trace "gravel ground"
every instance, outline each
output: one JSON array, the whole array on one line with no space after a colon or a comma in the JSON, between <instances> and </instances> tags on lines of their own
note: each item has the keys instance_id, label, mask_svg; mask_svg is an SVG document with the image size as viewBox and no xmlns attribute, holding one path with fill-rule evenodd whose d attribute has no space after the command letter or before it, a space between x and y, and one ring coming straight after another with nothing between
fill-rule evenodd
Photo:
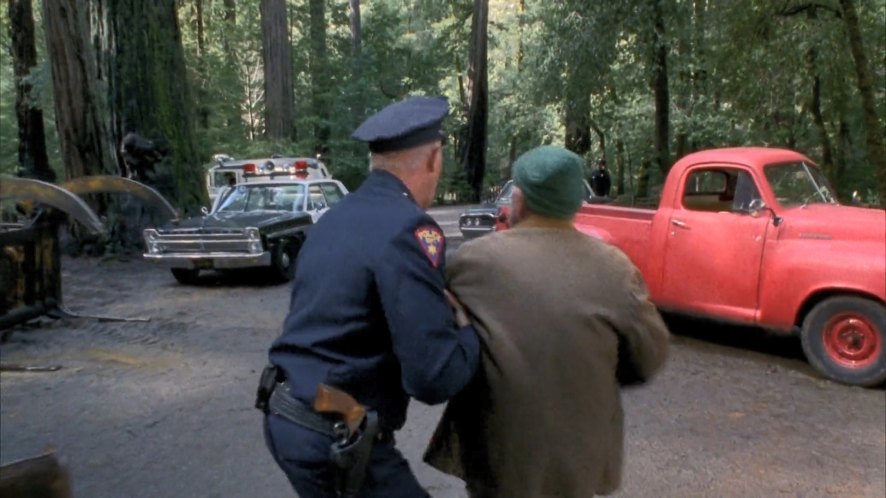
<instances>
[{"instance_id":1,"label":"gravel ground","mask_svg":"<svg viewBox=\"0 0 886 498\"><path fill-rule=\"evenodd\" d=\"M52 374L3 372L0 376L0 463L37 454L46 447L56 448L69 462L76 498L193 497L292 497L288 484L265 450L260 429L260 414L251 407L257 376L265 362L267 347L278 334L288 303L288 285L266 285L255 271L231 276L208 275L196 286L181 286L164 270L135 258L131 260L63 259L65 303L78 313L150 318L148 322L117 322L83 318L60 320L42 319L6 332L0 355L4 362L63 366ZM756 330L670 318L675 343L667 366L651 385L624 392L627 438L624 481L618 497L774 497L886 497L886 394L883 390L848 387L820 379L803 359L799 345L794 339L771 337ZM443 409L413 404L407 426L398 435L398 444L433 497L465 497L462 483L422 464L419 457ZM582 421L551 413L579 430Z\"/></svg>"}]
</instances>

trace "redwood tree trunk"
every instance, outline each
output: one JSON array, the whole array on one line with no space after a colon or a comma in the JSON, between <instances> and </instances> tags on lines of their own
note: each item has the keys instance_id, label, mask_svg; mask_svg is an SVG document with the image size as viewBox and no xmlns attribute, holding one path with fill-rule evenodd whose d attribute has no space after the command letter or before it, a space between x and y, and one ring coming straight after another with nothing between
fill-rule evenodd
<instances>
[{"instance_id":1,"label":"redwood tree trunk","mask_svg":"<svg viewBox=\"0 0 886 498\"><path fill-rule=\"evenodd\" d=\"M109 134L105 118L105 96L98 91L95 53L90 43L90 33L87 13L78 0L43 1L43 19L48 54L51 68L56 115L56 121L66 178L70 179L86 175L101 174L113 174L117 172L117 164L112 154L113 147L108 140Z\"/></svg>"},{"instance_id":2,"label":"redwood tree trunk","mask_svg":"<svg viewBox=\"0 0 886 498\"><path fill-rule=\"evenodd\" d=\"M855 63L858 89L861 97L866 137L866 142L869 161L874 165L878 182L878 189L880 206L886 208L886 149L883 138L884 131L876 112L872 77L862 39L857 14L852 0L840 0L844 19L848 34L850 50Z\"/></svg>"},{"instance_id":3,"label":"redwood tree trunk","mask_svg":"<svg viewBox=\"0 0 886 498\"><path fill-rule=\"evenodd\" d=\"M669 109L670 103L667 64L667 47L665 37L665 31L664 18L660 0L653 0L653 35L653 86L655 105L655 131L654 144L656 151L656 159L659 169L665 176L670 168L669 135Z\"/></svg>"},{"instance_id":4,"label":"redwood tree trunk","mask_svg":"<svg viewBox=\"0 0 886 498\"><path fill-rule=\"evenodd\" d=\"M32 99L31 95L32 85L26 78L36 65L35 33L31 0L8 0L8 11L10 22L11 52L16 93L16 101L15 106L19 141L18 154L22 177L34 178L50 182L55 181L56 176L50 167L45 142L45 132L42 111L37 107L31 105Z\"/></svg>"},{"instance_id":5,"label":"redwood tree trunk","mask_svg":"<svg viewBox=\"0 0 886 498\"><path fill-rule=\"evenodd\" d=\"M288 18L286 0L261 0L260 7L261 16L264 74L265 102L265 133L268 138L288 142L295 139L294 114L294 95L290 40L287 23Z\"/></svg>"},{"instance_id":6,"label":"redwood tree trunk","mask_svg":"<svg viewBox=\"0 0 886 498\"><path fill-rule=\"evenodd\" d=\"M807 50L806 57L807 66L812 80L810 103L810 110L822 149L822 166L832 185L837 188L839 178L835 175L836 171L833 151L829 137L821 108L821 80L818 73L817 64L817 51L815 47L812 47Z\"/></svg>"},{"instance_id":7,"label":"redwood tree trunk","mask_svg":"<svg viewBox=\"0 0 886 498\"><path fill-rule=\"evenodd\" d=\"M312 112L318 122L314 125L315 152L325 152L330 133L329 124L329 87L327 75L326 14L325 8L326 0L310 0L310 31L311 49L310 64L312 100Z\"/></svg>"},{"instance_id":8,"label":"redwood tree trunk","mask_svg":"<svg viewBox=\"0 0 886 498\"><path fill-rule=\"evenodd\" d=\"M363 77L362 34L362 22L360 8L360 0L350 0L350 6L351 51L352 69L352 79L357 89L362 87L361 81ZM355 91L351 104L353 119L353 125L356 125L363 120L365 110L362 97L361 92Z\"/></svg>"},{"instance_id":9,"label":"redwood tree trunk","mask_svg":"<svg viewBox=\"0 0 886 498\"><path fill-rule=\"evenodd\" d=\"M488 0L475 0L472 21L470 52L470 61L468 70L469 98L470 102L467 123L467 139L464 145L463 163L472 192L474 202L479 202L482 196L483 185L486 167L486 153L488 110L487 30L488 24Z\"/></svg>"},{"instance_id":10,"label":"redwood tree trunk","mask_svg":"<svg viewBox=\"0 0 886 498\"><path fill-rule=\"evenodd\" d=\"M579 155L583 155L590 151L591 146L590 117L590 103L589 96L579 88L577 92L570 92L565 103L565 147Z\"/></svg>"},{"instance_id":11,"label":"redwood tree trunk","mask_svg":"<svg viewBox=\"0 0 886 498\"><path fill-rule=\"evenodd\" d=\"M147 180L187 214L196 212L208 202L201 163L194 136L194 107L187 78L175 0L92 0L97 3L104 3L104 14L108 20L109 28L106 36L107 70L110 77L111 107L114 111L114 128L121 137L127 132L135 132L154 142L158 155L163 157Z\"/></svg>"}]
</instances>

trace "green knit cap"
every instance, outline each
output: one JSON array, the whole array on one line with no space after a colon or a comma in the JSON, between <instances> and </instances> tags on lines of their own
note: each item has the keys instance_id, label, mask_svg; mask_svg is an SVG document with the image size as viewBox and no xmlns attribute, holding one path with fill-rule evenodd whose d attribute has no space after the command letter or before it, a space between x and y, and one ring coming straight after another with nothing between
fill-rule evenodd
<instances>
[{"instance_id":1,"label":"green knit cap","mask_svg":"<svg viewBox=\"0 0 886 498\"><path fill-rule=\"evenodd\" d=\"M579 210L584 197L583 174L583 161L580 156L561 147L549 146L539 146L521 155L514 164L512 171L514 181L523 193L528 209L536 214L559 219L569 219Z\"/></svg>"}]
</instances>

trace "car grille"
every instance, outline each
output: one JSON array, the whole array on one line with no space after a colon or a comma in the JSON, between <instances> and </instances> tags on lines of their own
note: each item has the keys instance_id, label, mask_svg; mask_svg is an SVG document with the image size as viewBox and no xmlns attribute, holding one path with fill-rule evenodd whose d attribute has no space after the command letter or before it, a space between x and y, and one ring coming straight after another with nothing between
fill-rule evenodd
<instances>
[{"instance_id":1,"label":"car grille","mask_svg":"<svg viewBox=\"0 0 886 498\"><path fill-rule=\"evenodd\" d=\"M481 215L467 215L460 218L459 223L460 227L464 228L485 227L491 227L495 225L495 219L493 215L489 214L485 214Z\"/></svg>"},{"instance_id":2,"label":"car grille","mask_svg":"<svg viewBox=\"0 0 886 498\"><path fill-rule=\"evenodd\" d=\"M169 232L160 233L156 240L160 253L192 253L215 252L239 252L248 253L249 241L246 236L243 229L210 229L201 228L197 229L180 229Z\"/></svg>"}]
</instances>

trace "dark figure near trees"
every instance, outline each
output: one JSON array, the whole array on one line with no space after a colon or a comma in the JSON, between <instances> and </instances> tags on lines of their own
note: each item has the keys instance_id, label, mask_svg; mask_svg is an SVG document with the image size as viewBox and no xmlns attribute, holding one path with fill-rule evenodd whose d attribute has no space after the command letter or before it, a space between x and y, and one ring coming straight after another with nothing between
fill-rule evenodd
<instances>
[{"instance_id":1,"label":"dark figure near trees","mask_svg":"<svg viewBox=\"0 0 886 498\"><path fill-rule=\"evenodd\" d=\"M590 183L595 195L603 197L608 197L610 192L611 182L605 159L600 159L597 164L597 168L592 175Z\"/></svg>"},{"instance_id":2,"label":"dark figure near trees","mask_svg":"<svg viewBox=\"0 0 886 498\"><path fill-rule=\"evenodd\" d=\"M120 150L120 154L123 159L125 167L124 176L133 180L142 181L146 180L149 172L153 173L153 165L163 159L164 153L151 141L134 132L130 131L126 133L121 141Z\"/></svg>"}]
</instances>

